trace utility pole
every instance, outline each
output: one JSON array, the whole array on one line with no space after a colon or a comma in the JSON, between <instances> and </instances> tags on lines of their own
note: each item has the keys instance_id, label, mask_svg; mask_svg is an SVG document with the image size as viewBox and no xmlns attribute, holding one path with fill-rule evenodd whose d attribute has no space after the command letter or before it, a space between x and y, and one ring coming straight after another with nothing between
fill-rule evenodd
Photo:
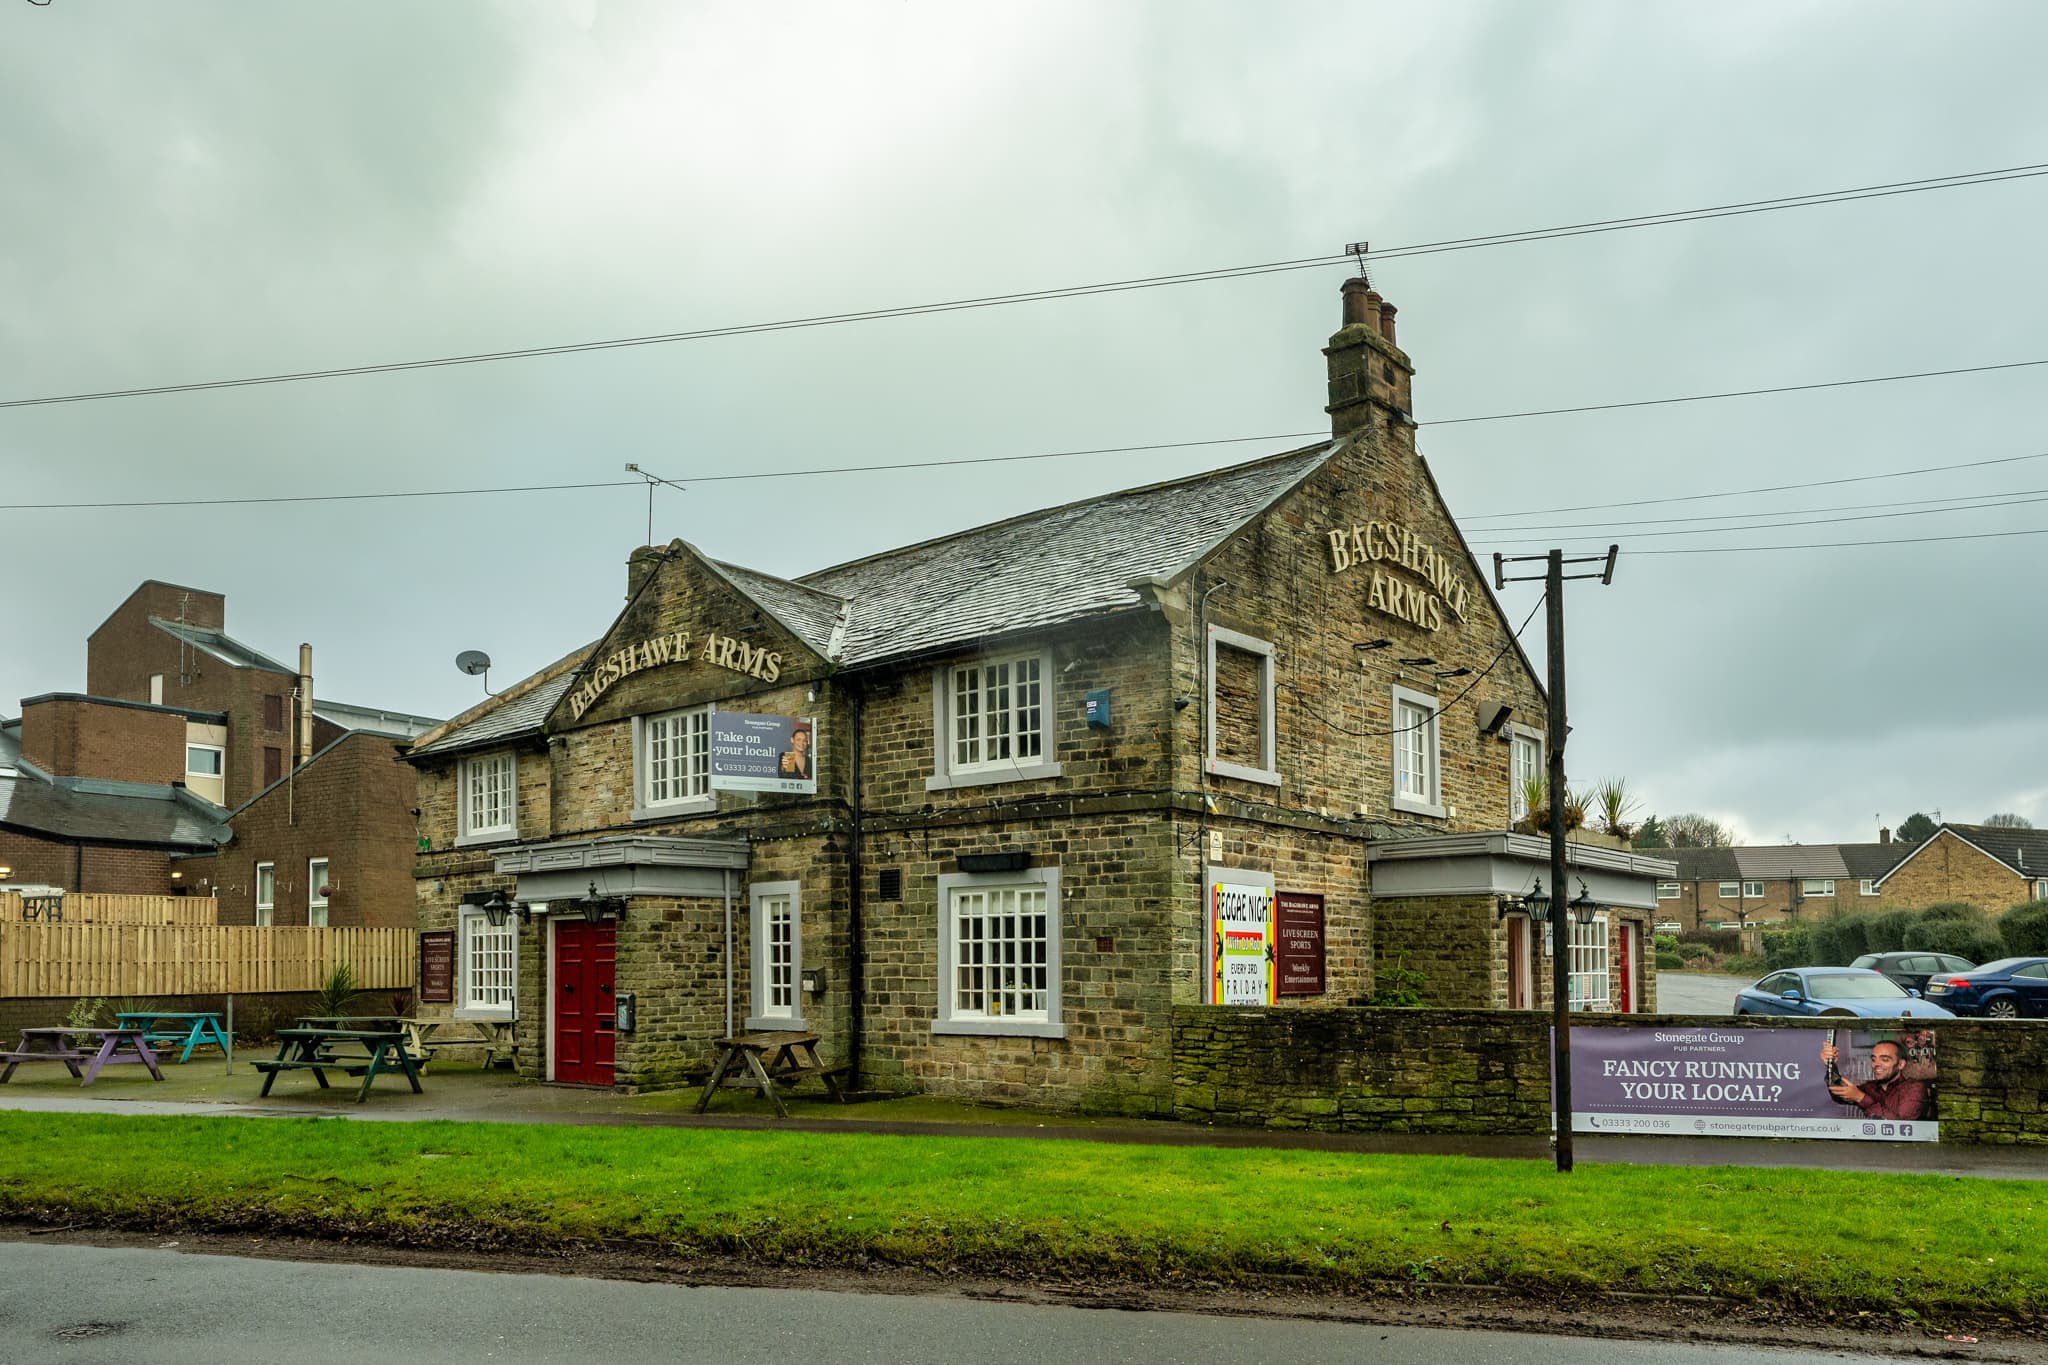
<instances>
[{"instance_id":1,"label":"utility pole","mask_svg":"<svg viewBox=\"0 0 2048 1365\"><path fill-rule=\"evenodd\" d=\"M1554 1104L1554 1140L1557 1171L1573 1170L1571 1061L1568 999L1570 971L1572 898L1569 894L1565 819L1566 781L1565 749L1569 731L1566 698L1565 639L1563 584L1569 579L1599 578L1604 585L1611 584L1619 545L1611 545L1606 555L1567 559L1559 548L1540 556L1494 556L1496 589L1503 589L1508 581L1532 581L1535 574L1509 579L1504 572L1505 563L1544 560L1547 650L1548 738L1549 748L1547 773L1550 879L1549 913L1553 962L1552 1061ZM1566 564L1603 563L1600 573L1564 574Z\"/></svg>"}]
</instances>

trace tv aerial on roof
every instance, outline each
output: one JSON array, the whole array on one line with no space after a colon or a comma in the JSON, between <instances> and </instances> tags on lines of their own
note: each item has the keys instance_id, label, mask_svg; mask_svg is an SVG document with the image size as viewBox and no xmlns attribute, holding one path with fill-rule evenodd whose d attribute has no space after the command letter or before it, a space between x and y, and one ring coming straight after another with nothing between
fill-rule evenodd
<instances>
[{"instance_id":1,"label":"tv aerial on roof","mask_svg":"<svg viewBox=\"0 0 2048 1365\"><path fill-rule=\"evenodd\" d=\"M489 693L488 680L488 671L491 666L491 660L487 653L479 650L464 650L456 656L455 663L458 669L464 673L473 676L481 675L485 678L484 685L487 694Z\"/></svg>"}]
</instances>

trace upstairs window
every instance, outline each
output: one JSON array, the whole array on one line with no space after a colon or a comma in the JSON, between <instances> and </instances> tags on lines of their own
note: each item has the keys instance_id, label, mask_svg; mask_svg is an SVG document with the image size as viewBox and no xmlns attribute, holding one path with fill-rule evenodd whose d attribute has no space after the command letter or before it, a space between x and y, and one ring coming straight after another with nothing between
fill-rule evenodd
<instances>
[{"instance_id":1,"label":"upstairs window","mask_svg":"<svg viewBox=\"0 0 2048 1365\"><path fill-rule=\"evenodd\" d=\"M1280 782L1276 753L1275 676L1273 646L1268 642L1212 625L1208 633L1207 767L1210 774L1277 786Z\"/></svg>"},{"instance_id":2,"label":"upstairs window","mask_svg":"<svg viewBox=\"0 0 2048 1365\"><path fill-rule=\"evenodd\" d=\"M930 789L1059 776L1061 767L1051 760L1054 684L1049 654L1034 652L986 658L937 670L934 675L935 776L926 784Z\"/></svg>"},{"instance_id":3,"label":"upstairs window","mask_svg":"<svg viewBox=\"0 0 2048 1365\"><path fill-rule=\"evenodd\" d=\"M263 700L263 728L269 731L282 731L284 727L284 698L279 695L264 695Z\"/></svg>"},{"instance_id":4,"label":"upstairs window","mask_svg":"<svg viewBox=\"0 0 2048 1365\"><path fill-rule=\"evenodd\" d=\"M710 740L711 706L702 706L634 719L635 792L633 818L644 819L716 809L710 782Z\"/></svg>"},{"instance_id":5,"label":"upstairs window","mask_svg":"<svg viewBox=\"0 0 2048 1365\"><path fill-rule=\"evenodd\" d=\"M1511 822L1517 822L1527 817L1529 810L1528 798L1531 791L1542 786L1546 780L1543 733L1517 726L1511 730L1510 747L1510 786Z\"/></svg>"},{"instance_id":6,"label":"upstairs window","mask_svg":"<svg viewBox=\"0 0 2048 1365\"><path fill-rule=\"evenodd\" d=\"M1740 899L1743 892L1743 884L1737 881L1723 881L1718 884L1718 895L1721 900Z\"/></svg>"},{"instance_id":7,"label":"upstairs window","mask_svg":"<svg viewBox=\"0 0 2048 1365\"><path fill-rule=\"evenodd\" d=\"M1656 897L1660 900L1675 900L1681 898L1681 883L1673 881L1663 881L1656 884Z\"/></svg>"},{"instance_id":8,"label":"upstairs window","mask_svg":"<svg viewBox=\"0 0 2048 1365\"><path fill-rule=\"evenodd\" d=\"M1760 880L1747 880L1742 883L1742 899L1761 899L1764 895L1764 883Z\"/></svg>"},{"instance_id":9,"label":"upstairs window","mask_svg":"<svg viewBox=\"0 0 2048 1365\"><path fill-rule=\"evenodd\" d=\"M1445 816L1441 787L1437 698L1396 686L1393 690L1394 789L1391 806L1397 810L1438 817Z\"/></svg>"},{"instance_id":10,"label":"upstairs window","mask_svg":"<svg viewBox=\"0 0 2048 1365\"><path fill-rule=\"evenodd\" d=\"M459 816L457 844L516 838L516 759L511 753L499 753L464 759L459 768Z\"/></svg>"},{"instance_id":11,"label":"upstairs window","mask_svg":"<svg viewBox=\"0 0 2048 1365\"><path fill-rule=\"evenodd\" d=\"M1874 879L1865 878L1859 881L1859 894L1863 896L1874 896L1878 894Z\"/></svg>"},{"instance_id":12,"label":"upstairs window","mask_svg":"<svg viewBox=\"0 0 2048 1365\"><path fill-rule=\"evenodd\" d=\"M1834 879L1807 878L1801 881L1801 895L1819 897L1833 897L1836 893Z\"/></svg>"}]
</instances>

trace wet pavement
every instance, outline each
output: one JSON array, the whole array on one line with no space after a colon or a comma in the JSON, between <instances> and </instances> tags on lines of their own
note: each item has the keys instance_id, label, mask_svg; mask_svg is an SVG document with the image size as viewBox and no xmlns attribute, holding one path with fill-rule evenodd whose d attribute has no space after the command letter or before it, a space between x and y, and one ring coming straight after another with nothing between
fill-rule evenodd
<instances>
[{"instance_id":1,"label":"wet pavement","mask_svg":"<svg viewBox=\"0 0 2048 1365\"><path fill-rule=\"evenodd\" d=\"M1732 1016L1735 995L1756 979L1747 975L1665 972L1659 971L1656 980L1658 1012L1668 1014L1690 1014L1720 1016Z\"/></svg>"},{"instance_id":2,"label":"wet pavement","mask_svg":"<svg viewBox=\"0 0 2048 1365\"><path fill-rule=\"evenodd\" d=\"M56 1064L24 1065L15 1082L0 1089L0 1110L141 1115L326 1118L381 1122L438 1121L556 1124L1087 1141L1159 1146L1200 1146L1551 1160L1548 1135L1503 1136L1342 1133L1216 1127L1165 1121L1111 1119L966 1104L917 1096L834 1104L800 1095L790 1097L791 1118L776 1118L761 1099L735 1092L722 1092L709 1115L695 1115L696 1089L636 1095L523 1081L510 1073L439 1063L424 1074L425 1094L379 1087L364 1105L353 1103L354 1086L283 1091L259 1100L260 1078L239 1061L232 1070L197 1060L167 1069L161 1085L140 1077L105 1078L83 1090ZM1580 1164L1801 1168L2032 1180L2048 1179L2048 1152L2027 1148L1729 1138L1617 1137L1576 1133L1573 1153Z\"/></svg>"}]
</instances>

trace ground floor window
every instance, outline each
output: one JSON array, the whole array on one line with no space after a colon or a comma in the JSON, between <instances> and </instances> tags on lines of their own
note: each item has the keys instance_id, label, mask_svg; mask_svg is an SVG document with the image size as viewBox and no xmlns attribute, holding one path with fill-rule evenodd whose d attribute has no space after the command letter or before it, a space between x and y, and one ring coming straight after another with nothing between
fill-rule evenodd
<instances>
[{"instance_id":1,"label":"ground floor window","mask_svg":"<svg viewBox=\"0 0 2048 1365\"><path fill-rule=\"evenodd\" d=\"M946 875L939 878L939 906L943 947L935 1032L1064 1036L1059 1007L1059 894L1056 867L1006 873Z\"/></svg>"},{"instance_id":2,"label":"ground floor window","mask_svg":"<svg viewBox=\"0 0 2048 1365\"><path fill-rule=\"evenodd\" d=\"M1568 1003L1571 1010L1603 1012L1611 1009L1608 936L1608 924L1605 916L1600 916L1587 923L1574 917L1570 922L1570 953L1568 988Z\"/></svg>"},{"instance_id":3,"label":"ground floor window","mask_svg":"<svg viewBox=\"0 0 2048 1365\"><path fill-rule=\"evenodd\" d=\"M801 910L800 885L797 881L755 883L750 887L752 960L752 1017L747 1021L750 1028L799 1028L803 1024L798 983L801 970L800 931Z\"/></svg>"},{"instance_id":4,"label":"ground floor window","mask_svg":"<svg viewBox=\"0 0 2048 1365\"><path fill-rule=\"evenodd\" d=\"M481 909L467 910L460 917L458 951L460 975L456 1013L457 1018L512 1019L516 987L516 921L509 919L504 925L493 927Z\"/></svg>"}]
</instances>

